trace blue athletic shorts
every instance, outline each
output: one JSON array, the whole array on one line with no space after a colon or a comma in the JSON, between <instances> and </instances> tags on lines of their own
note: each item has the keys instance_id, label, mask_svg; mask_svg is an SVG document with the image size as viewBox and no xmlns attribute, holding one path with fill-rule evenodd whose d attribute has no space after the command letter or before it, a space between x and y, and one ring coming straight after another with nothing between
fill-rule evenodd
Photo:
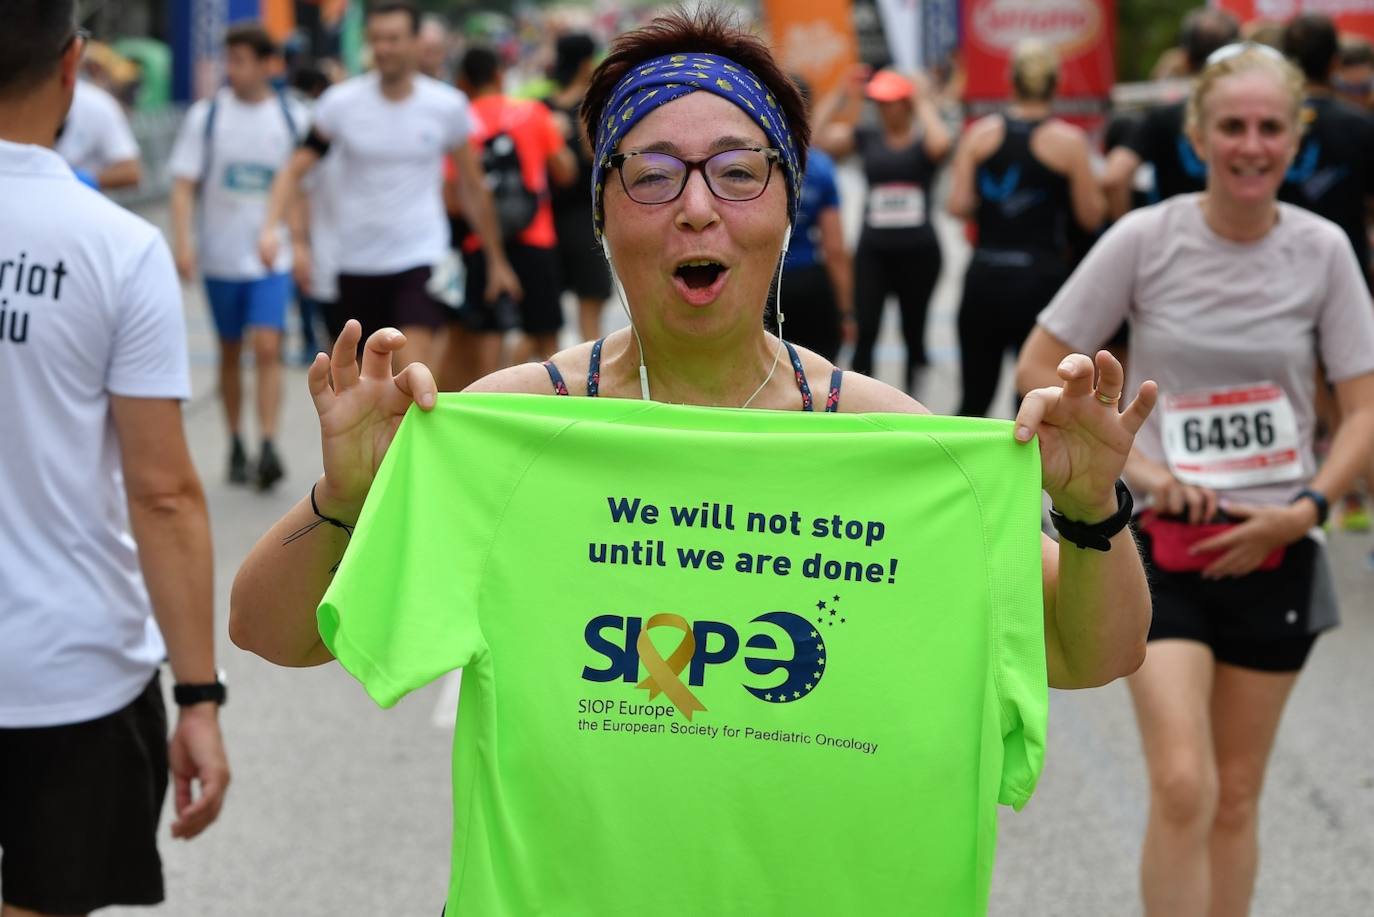
<instances>
[{"instance_id":1,"label":"blue athletic shorts","mask_svg":"<svg viewBox=\"0 0 1374 917\"><path fill-rule=\"evenodd\" d=\"M293 294L293 283L290 273L281 273L250 281L205 279L206 292L220 340L232 342L241 340L246 327L261 327L284 331L288 304Z\"/></svg>"}]
</instances>

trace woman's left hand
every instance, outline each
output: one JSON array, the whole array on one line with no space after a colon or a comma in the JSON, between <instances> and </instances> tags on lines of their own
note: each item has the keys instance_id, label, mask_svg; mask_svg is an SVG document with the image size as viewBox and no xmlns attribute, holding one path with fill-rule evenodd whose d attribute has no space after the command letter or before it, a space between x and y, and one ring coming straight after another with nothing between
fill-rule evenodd
<instances>
[{"instance_id":1,"label":"woman's left hand","mask_svg":"<svg viewBox=\"0 0 1374 917\"><path fill-rule=\"evenodd\" d=\"M1069 354L1057 369L1064 385L1033 390L1025 396L1016 419L1016 438L1023 443L1039 435L1043 486L1059 512L1072 520L1091 523L1110 517L1117 509L1115 482L1121 476L1136 435L1156 403L1157 387L1153 381L1144 382L1124 412L1117 409L1124 385L1124 371L1120 363L1106 350L1097 353L1095 362L1084 354Z\"/></svg>"},{"instance_id":2,"label":"woman's left hand","mask_svg":"<svg viewBox=\"0 0 1374 917\"><path fill-rule=\"evenodd\" d=\"M1228 514L1246 520L1216 536L1196 543L1189 551L1193 554L1223 552L1219 558L1201 571L1202 578L1213 579L1242 576L1254 571L1274 550L1295 542L1304 536L1316 522L1316 511L1305 500L1286 506L1264 506L1244 504L1222 503L1222 510Z\"/></svg>"}]
</instances>

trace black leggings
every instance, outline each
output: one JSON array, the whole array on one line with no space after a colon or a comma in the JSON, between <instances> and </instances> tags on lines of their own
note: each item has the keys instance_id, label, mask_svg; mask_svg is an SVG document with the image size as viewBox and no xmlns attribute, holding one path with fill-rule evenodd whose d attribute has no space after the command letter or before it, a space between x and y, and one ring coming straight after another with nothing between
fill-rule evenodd
<instances>
[{"instance_id":1,"label":"black leggings","mask_svg":"<svg viewBox=\"0 0 1374 917\"><path fill-rule=\"evenodd\" d=\"M958 320L958 329L961 352L962 397L958 410L959 416L986 416L998 386L1004 354L1017 354L1035 325L1037 315L1050 301L1068 274L1063 261L1051 255L1040 256L1022 252L975 252L967 270Z\"/></svg>"},{"instance_id":2,"label":"black leggings","mask_svg":"<svg viewBox=\"0 0 1374 917\"><path fill-rule=\"evenodd\" d=\"M872 375L873 353L887 296L893 293L897 296L907 354L904 388L911 386L914 371L928 363L923 339L929 302L940 273L942 258L939 244L933 240L908 248L879 251L861 239L855 255L854 302L858 329L853 362L854 371L867 375Z\"/></svg>"}]
</instances>

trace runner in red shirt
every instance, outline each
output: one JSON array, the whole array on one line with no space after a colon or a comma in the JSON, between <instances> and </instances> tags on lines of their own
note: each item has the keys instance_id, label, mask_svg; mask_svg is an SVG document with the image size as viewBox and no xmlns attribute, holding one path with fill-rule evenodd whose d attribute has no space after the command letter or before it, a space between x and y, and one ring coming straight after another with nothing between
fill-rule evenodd
<instances>
[{"instance_id":1,"label":"runner in red shirt","mask_svg":"<svg viewBox=\"0 0 1374 917\"><path fill-rule=\"evenodd\" d=\"M484 168L502 228L507 254L525 293L518 305L506 299L488 304L481 294L486 280L486 262L475 235L469 234L462 243L467 295L455 322L451 323L440 376L446 389L459 389L501 367L504 332L517 327L525 333L525 343L510 361L547 358L557 350L557 334L562 324L561 289L553 212L549 192L550 179L564 187L576 178L576 160L554 115L542 102L513 99L502 94L503 70L497 53L487 47L473 46L464 56L459 67L459 85L468 95L479 125L469 138Z\"/></svg>"}]
</instances>

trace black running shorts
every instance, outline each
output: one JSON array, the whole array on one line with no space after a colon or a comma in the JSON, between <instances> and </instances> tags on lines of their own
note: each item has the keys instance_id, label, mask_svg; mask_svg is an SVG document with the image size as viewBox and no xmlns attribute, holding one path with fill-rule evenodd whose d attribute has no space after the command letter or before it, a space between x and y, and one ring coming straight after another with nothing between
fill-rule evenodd
<instances>
[{"instance_id":1,"label":"black running shorts","mask_svg":"<svg viewBox=\"0 0 1374 917\"><path fill-rule=\"evenodd\" d=\"M603 252L594 235L592 214L589 207L586 211L556 212L555 217L561 280L563 289L570 290L580 299L609 299L612 293L610 273Z\"/></svg>"},{"instance_id":2,"label":"black running shorts","mask_svg":"<svg viewBox=\"0 0 1374 917\"><path fill-rule=\"evenodd\" d=\"M548 335L557 333L563 323L558 255L554 248L540 248L517 243L507 243L506 248L507 257L522 287L523 295L509 322L497 306L484 302L487 279L485 255L480 251L463 255L466 271L465 302L457 314L458 321L467 329L474 332L504 332L510 322L528 335Z\"/></svg>"},{"instance_id":3,"label":"black running shorts","mask_svg":"<svg viewBox=\"0 0 1374 917\"><path fill-rule=\"evenodd\" d=\"M1317 637L1309 625L1316 545L1307 537L1288 546L1279 568L1221 580L1206 580L1198 573L1161 571L1151 560L1151 539L1147 533L1137 532L1153 601L1153 616L1148 640L1184 639L1207 644L1217 662L1268 672L1295 672L1301 669Z\"/></svg>"},{"instance_id":4,"label":"black running shorts","mask_svg":"<svg viewBox=\"0 0 1374 917\"><path fill-rule=\"evenodd\" d=\"M0 728L0 891L6 904L47 914L83 914L111 905L153 905L164 898L162 870L156 844L158 822L168 783L167 718L159 681L156 675L134 702L110 715L88 722L40 728Z\"/></svg>"},{"instance_id":5,"label":"black running shorts","mask_svg":"<svg viewBox=\"0 0 1374 917\"><path fill-rule=\"evenodd\" d=\"M451 312L426 291L432 268L424 266L393 274L372 275L340 274L338 278L338 301L335 321L356 318L362 326L363 335L360 344L365 343L371 333L383 327L420 327L435 331L442 327Z\"/></svg>"}]
</instances>

